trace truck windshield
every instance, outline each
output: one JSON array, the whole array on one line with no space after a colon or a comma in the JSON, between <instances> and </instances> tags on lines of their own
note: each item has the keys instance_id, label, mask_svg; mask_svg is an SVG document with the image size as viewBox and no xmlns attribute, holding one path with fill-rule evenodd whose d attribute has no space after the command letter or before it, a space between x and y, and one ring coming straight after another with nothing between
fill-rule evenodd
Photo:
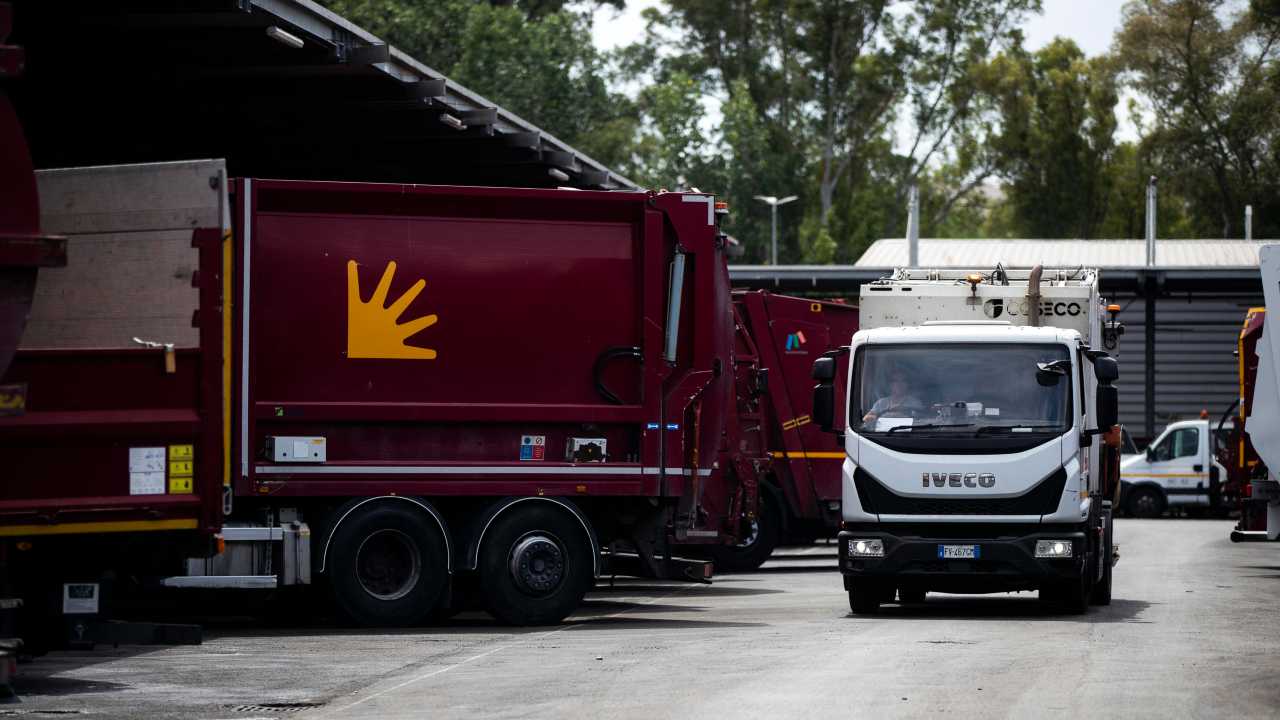
<instances>
[{"instance_id":1,"label":"truck windshield","mask_svg":"<svg viewBox=\"0 0 1280 720\"><path fill-rule=\"evenodd\" d=\"M1008 433L1064 432L1070 424L1072 377L1069 352L1065 346L1051 344L935 343L927 344L881 344L861 346L856 354L850 405L851 426L861 433L937 433L986 435Z\"/></svg>"}]
</instances>

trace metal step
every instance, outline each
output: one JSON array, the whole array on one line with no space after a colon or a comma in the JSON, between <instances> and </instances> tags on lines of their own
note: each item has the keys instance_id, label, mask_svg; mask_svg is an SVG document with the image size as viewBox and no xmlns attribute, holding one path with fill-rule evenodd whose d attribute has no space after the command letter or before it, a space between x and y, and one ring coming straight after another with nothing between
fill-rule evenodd
<instances>
[{"instance_id":1,"label":"metal step","mask_svg":"<svg viewBox=\"0 0 1280 720\"><path fill-rule=\"evenodd\" d=\"M198 575L196 576L177 576L164 578L161 584L166 587L181 588L222 589L274 589L278 587L277 575L240 575L236 576Z\"/></svg>"}]
</instances>

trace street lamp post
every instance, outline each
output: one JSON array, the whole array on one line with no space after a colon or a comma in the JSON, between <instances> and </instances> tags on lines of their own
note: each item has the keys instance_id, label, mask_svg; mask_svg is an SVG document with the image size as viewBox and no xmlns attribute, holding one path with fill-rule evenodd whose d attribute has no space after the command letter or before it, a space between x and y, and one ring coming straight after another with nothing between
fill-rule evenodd
<instances>
[{"instance_id":1,"label":"street lamp post","mask_svg":"<svg viewBox=\"0 0 1280 720\"><path fill-rule=\"evenodd\" d=\"M779 198L775 196L770 196L756 195L754 198L767 204L771 207L771 224L772 228L771 237L771 264L775 266L778 264L777 253L777 238L778 234L777 225L777 212L778 206L797 200L798 196L788 196L783 198Z\"/></svg>"}]
</instances>

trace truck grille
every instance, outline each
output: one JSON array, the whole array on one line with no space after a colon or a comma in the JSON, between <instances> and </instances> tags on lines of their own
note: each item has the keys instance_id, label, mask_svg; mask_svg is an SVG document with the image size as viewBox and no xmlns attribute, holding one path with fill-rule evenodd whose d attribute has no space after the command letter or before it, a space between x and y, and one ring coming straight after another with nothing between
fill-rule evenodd
<instances>
[{"instance_id":1,"label":"truck grille","mask_svg":"<svg viewBox=\"0 0 1280 720\"><path fill-rule=\"evenodd\" d=\"M1005 498L911 498L896 494L859 467L855 474L854 481L863 509L870 513L900 515L1043 515L1055 512L1060 502L1066 480L1065 470L1060 467L1023 495Z\"/></svg>"}]
</instances>

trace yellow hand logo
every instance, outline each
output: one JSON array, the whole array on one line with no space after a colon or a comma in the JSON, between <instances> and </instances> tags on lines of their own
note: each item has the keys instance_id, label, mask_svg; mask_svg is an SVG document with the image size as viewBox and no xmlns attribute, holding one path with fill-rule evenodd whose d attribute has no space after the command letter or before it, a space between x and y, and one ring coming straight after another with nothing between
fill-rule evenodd
<instances>
[{"instance_id":1,"label":"yellow hand logo","mask_svg":"<svg viewBox=\"0 0 1280 720\"><path fill-rule=\"evenodd\" d=\"M434 314L420 317L398 325L397 320L425 287L425 281L420 279L389 307L384 307L396 267L395 261L389 262L369 302L362 302L356 260L349 260L347 265L348 293L348 313L347 358L400 359L435 359L438 353L433 349L410 346L404 343L408 338L436 323L438 318Z\"/></svg>"}]
</instances>

